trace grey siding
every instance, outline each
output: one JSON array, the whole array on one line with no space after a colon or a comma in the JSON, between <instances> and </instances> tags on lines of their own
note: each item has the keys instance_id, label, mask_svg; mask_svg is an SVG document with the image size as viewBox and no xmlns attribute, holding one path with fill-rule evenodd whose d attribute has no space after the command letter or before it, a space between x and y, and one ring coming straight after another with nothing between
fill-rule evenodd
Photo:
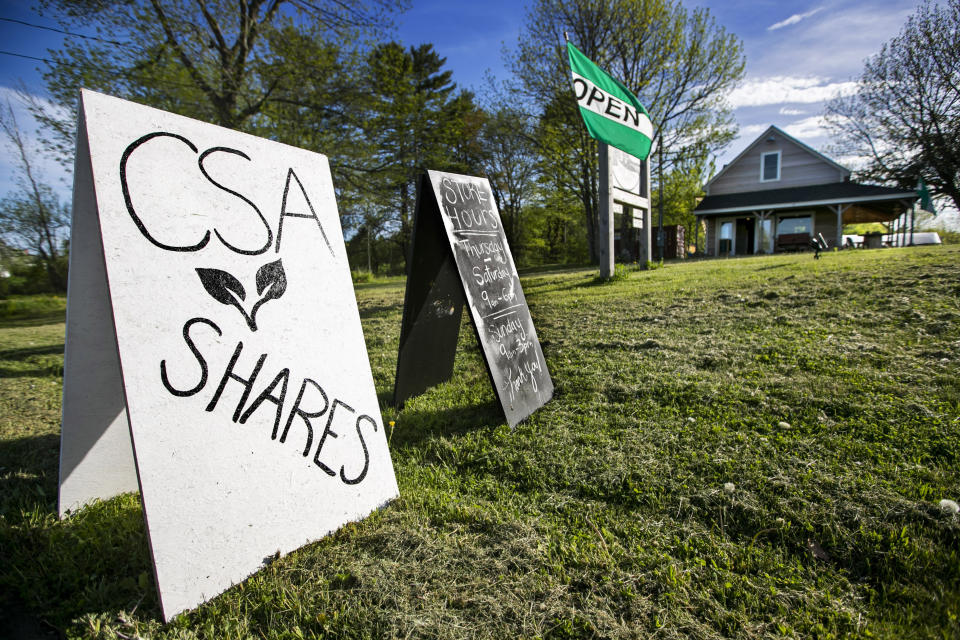
<instances>
[{"instance_id":1,"label":"grey siding","mask_svg":"<svg viewBox=\"0 0 960 640\"><path fill-rule=\"evenodd\" d=\"M709 185L708 195L715 195L802 186L844 181L845 173L837 168L775 131L769 131L749 148L747 152L732 165L727 168L723 175ZM760 177L761 154L780 150L780 180L761 182ZM773 138L775 142L767 142L768 138Z\"/></svg>"},{"instance_id":2,"label":"grey siding","mask_svg":"<svg viewBox=\"0 0 960 640\"><path fill-rule=\"evenodd\" d=\"M828 209L818 209L815 214L814 223L814 233L823 235L828 244L831 248L837 245L837 236L836 213Z\"/></svg>"}]
</instances>

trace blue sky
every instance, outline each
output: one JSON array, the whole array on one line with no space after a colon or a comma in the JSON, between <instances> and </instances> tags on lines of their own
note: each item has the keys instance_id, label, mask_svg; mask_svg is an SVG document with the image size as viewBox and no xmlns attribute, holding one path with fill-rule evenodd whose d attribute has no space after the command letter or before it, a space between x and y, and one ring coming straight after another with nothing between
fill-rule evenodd
<instances>
[{"instance_id":1,"label":"blue sky","mask_svg":"<svg viewBox=\"0 0 960 640\"><path fill-rule=\"evenodd\" d=\"M820 125L824 101L837 92L849 91L865 60L898 32L906 19L917 8L917 0L876 0L872 1L688 0L684 5L708 7L720 25L743 40L747 59L745 83L730 96L741 135L717 160L718 169L770 124L774 123L818 150L827 151L831 142ZM501 51L516 46L529 4L527 0L486 0L482 2L461 2L454 0L413 0L413 7L400 18L396 38L409 45L431 42L446 60L457 84L480 91L487 71L502 79L508 76ZM57 47L62 39L58 34L0 21L0 50L45 58L47 48ZM7 98L10 87L22 81L31 92L42 94L43 84L36 67L42 63L0 55L0 98ZM0 0L0 17L56 26L52 21L29 10L29 3ZM45 161L40 164L48 182L64 184L62 191L68 194L64 173L53 162ZM12 188L9 152L0 157L0 195ZM834 157L841 164L855 165L857 159ZM25 120L22 126L30 133L33 125Z\"/></svg>"}]
</instances>

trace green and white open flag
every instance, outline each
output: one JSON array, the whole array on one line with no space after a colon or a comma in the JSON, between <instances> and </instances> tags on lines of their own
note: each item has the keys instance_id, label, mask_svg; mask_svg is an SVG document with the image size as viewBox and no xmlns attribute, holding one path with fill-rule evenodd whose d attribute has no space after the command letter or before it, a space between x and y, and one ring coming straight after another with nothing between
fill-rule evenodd
<instances>
[{"instance_id":1,"label":"green and white open flag","mask_svg":"<svg viewBox=\"0 0 960 640\"><path fill-rule=\"evenodd\" d=\"M606 143L642 160L646 159L650 151L653 135L653 128L647 111L627 88L596 65L568 41L567 48L572 74L573 87L585 125L591 137Z\"/></svg>"}]
</instances>

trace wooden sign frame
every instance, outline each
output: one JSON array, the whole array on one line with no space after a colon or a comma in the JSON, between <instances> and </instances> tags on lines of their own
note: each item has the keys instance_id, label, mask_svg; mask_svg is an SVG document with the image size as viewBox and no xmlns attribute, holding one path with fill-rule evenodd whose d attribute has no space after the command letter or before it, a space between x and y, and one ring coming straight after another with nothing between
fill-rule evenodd
<instances>
[{"instance_id":1,"label":"wooden sign frame","mask_svg":"<svg viewBox=\"0 0 960 640\"><path fill-rule=\"evenodd\" d=\"M464 304L468 308L474 331L482 350L490 380L509 425L513 428L552 398L554 388L529 311L488 179L429 170L419 181L398 358L394 398L396 406L451 377Z\"/></svg>"}]
</instances>

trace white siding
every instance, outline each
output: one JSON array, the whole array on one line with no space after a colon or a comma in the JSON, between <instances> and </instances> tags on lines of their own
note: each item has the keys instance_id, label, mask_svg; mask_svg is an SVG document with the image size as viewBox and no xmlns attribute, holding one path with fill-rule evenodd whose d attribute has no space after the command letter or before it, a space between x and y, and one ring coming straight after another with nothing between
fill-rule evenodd
<instances>
[{"instance_id":1,"label":"white siding","mask_svg":"<svg viewBox=\"0 0 960 640\"><path fill-rule=\"evenodd\" d=\"M775 131L769 131L757 141L743 155L709 186L709 195L745 192L839 182L844 181L845 173L811 152ZM761 182L761 154L780 150L780 180ZM768 142L768 138L773 138L774 142Z\"/></svg>"}]
</instances>

